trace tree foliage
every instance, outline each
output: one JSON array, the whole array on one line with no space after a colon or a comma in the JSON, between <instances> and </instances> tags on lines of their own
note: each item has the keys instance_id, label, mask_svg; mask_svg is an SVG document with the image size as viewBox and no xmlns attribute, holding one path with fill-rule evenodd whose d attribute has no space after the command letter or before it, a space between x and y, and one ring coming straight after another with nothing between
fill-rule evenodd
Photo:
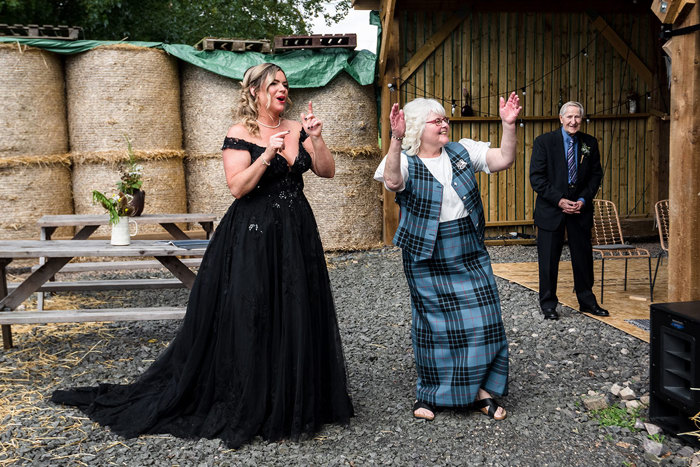
<instances>
[{"instance_id":1,"label":"tree foliage","mask_svg":"<svg viewBox=\"0 0 700 467\"><path fill-rule=\"evenodd\" d=\"M338 21L346 15L350 7L350 0L339 0L328 2L317 0L0 0L0 23L11 24L42 24L78 26L83 27L85 39L150 41L194 44L204 37L259 39L272 39L274 35L307 34L314 18L323 17L329 25Z\"/></svg>"}]
</instances>

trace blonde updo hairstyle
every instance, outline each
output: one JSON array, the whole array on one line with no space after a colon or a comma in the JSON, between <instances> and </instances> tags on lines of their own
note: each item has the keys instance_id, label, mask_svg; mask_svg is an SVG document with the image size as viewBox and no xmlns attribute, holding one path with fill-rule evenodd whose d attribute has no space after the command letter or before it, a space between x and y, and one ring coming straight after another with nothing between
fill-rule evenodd
<instances>
[{"instance_id":1,"label":"blonde updo hairstyle","mask_svg":"<svg viewBox=\"0 0 700 467\"><path fill-rule=\"evenodd\" d=\"M408 155L413 156L417 154L419 150L422 136L429 114L433 113L445 117L445 112L444 107L437 101L433 99L420 98L416 98L404 106L403 110L406 123L406 130L402 144L402 148Z\"/></svg>"},{"instance_id":2,"label":"blonde updo hairstyle","mask_svg":"<svg viewBox=\"0 0 700 467\"><path fill-rule=\"evenodd\" d=\"M278 71L285 72L278 66L271 63L263 63L250 67L245 73L241 85L240 99L239 103L238 114L239 121L244 125L251 135L259 136L259 127L256 121L258 117L258 105L260 92L267 92ZM285 110L293 104L288 96ZM250 93L251 88L255 91L255 97ZM268 98L268 109L272 100Z\"/></svg>"}]
</instances>

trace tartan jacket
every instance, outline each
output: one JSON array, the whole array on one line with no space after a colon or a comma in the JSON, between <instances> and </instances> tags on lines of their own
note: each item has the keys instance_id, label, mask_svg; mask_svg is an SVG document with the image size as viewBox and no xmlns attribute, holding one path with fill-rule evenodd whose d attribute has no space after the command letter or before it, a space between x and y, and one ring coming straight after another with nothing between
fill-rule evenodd
<instances>
[{"instance_id":1,"label":"tartan jacket","mask_svg":"<svg viewBox=\"0 0 700 467\"><path fill-rule=\"evenodd\" d=\"M396 195L396 201L400 207L400 222L392 242L411 255L414 261L427 259L432 256L437 236L442 199L443 185L436 180L418 156L408 156L409 176L405 183L405 189ZM468 152L460 143L451 142L444 147L451 162L453 173L452 186L463 201L467 214L474 226L480 241L483 241L485 229L484 213L479 190Z\"/></svg>"}]
</instances>

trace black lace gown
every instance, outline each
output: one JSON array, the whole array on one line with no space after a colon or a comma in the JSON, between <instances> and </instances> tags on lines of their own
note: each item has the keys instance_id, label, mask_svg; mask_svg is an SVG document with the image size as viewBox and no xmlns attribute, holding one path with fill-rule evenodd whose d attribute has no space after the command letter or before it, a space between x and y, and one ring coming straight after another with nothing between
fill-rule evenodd
<instances>
[{"instance_id":1,"label":"black lace gown","mask_svg":"<svg viewBox=\"0 0 700 467\"><path fill-rule=\"evenodd\" d=\"M96 386L54 391L53 402L77 406L93 420L128 438L147 433L169 433L182 438L220 438L233 449L259 435L267 440L296 439L303 434L311 434L327 423L347 423L353 414L353 406L347 392L345 364L324 255L313 213L303 193L302 173L310 168L311 158L299 142L299 156L290 168L282 156L275 157L254 190L233 203L221 221L203 258L180 330L167 349L134 383L127 385L103 384ZM250 151L253 163L265 149L243 140L226 138L223 147Z\"/></svg>"}]
</instances>

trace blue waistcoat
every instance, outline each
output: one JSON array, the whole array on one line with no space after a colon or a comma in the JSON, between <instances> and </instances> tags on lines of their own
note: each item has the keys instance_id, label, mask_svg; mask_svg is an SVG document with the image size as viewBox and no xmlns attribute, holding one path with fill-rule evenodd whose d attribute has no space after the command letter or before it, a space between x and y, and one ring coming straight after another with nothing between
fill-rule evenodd
<instances>
[{"instance_id":1,"label":"blue waistcoat","mask_svg":"<svg viewBox=\"0 0 700 467\"><path fill-rule=\"evenodd\" d=\"M443 185L437 181L418 156L408 156L409 177L405 182L405 189L396 195L396 201L400 207L400 221L393 242L411 255L415 261L427 259L432 256L437 236L442 199ZM474 226L480 241L483 241L485 228L484 214L480 194L468 152L460 143L451 142L444 146L452 164L453 175L452 185L462 200L468 215Z\"/></svg>"}]
</instances>

